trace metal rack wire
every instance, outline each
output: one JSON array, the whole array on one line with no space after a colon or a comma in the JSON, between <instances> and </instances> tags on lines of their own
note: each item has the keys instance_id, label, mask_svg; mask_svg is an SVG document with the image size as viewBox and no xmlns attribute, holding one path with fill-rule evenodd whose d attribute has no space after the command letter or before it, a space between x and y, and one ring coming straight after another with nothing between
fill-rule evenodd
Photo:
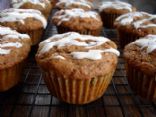
<instances>
[{"instance_id":1,"label":"metal rack wire","mask_svg":"<svg viewBox=\"0 0 156 117\"><path fill-rule=\"evenodd\" d=\"M154 103L146 102L138 97L131 91L128 83L126 77L124 66L124 62L122 58L122 53L119 59L119 63L118 65L112 81L104 95L96 101L86 105L72 105L61 102L55 97L51 96L43 80L41 71L38 67L34 59L34 53L31 53L28 59L28 63L25 68L23 75L23 83L7 92L3 93L0 93L0 117L59 117L115 117L156 117L156 104ZM50 36L57 33L56 28L50 22L43 36L43 40ZM113 40L117 43L118 41L116 36L116 32L112 30L108 30L104 29L102 35L103 35Z\"/></svg>"}]
</instances>

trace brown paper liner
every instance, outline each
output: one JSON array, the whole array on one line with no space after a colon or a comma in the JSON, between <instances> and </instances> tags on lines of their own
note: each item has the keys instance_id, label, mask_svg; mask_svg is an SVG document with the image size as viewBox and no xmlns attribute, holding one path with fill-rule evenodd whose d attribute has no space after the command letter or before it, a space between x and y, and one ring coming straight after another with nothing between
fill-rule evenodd
<instances>
[{"instance_id":1,"label":"brown paper liner","mask_svg":"<svg viewBox=\"0 0 156 117\"><path fill-rule=\"evenodd\" d=\"M4 69L0 70L0 92L6 91L18 84L21 80L21 75L24 65L25 61L24 63L23 61L11 67Z\"/></svg>"},{"instance_id":2,"label":"brown paper liner","mask_svg":"<svg viewBox=\"0 0 156 117\"><path fill-rule=\"evenodd\" d=\"M139 70L135 67L127 63L126 64L126 70L128 78L128 81L132 90L138 95L143 98L149 101L156 101L156 75L154 76L150 76Z\"/></svg>"},{"instance_id":3,"label":"brown paper liner","mask_svg":"<svg viewBox=\"0 0 156 117\"><path fill-rule=\"evenodd\" d=\"M127 32L123 30L117 29L118 33L118 38L120 43L120 47L123 49L125 46L131 42L132 42L140 38L141 36L138 35L130 32Z\"/></svg>"},{"instance_id":4,"label":"brown paper liner","mask_svg":"<svg viewBox=\"0 0 156 117\"><path fill-rule=\"evenodd\" d=\"M44 77L45 83L46 83L48 88L52 95L56 96L59 99L65 102L72 104L84 104L89 103L101 97L106 90L112 78L112 76L114 72L108 74L102 77L100 77L89 79L66 79L59 76L52 71L49 73L43 73L45 74Z\"/></svg>"},{"instance_id":5,"label":"brown paper liner","mask_svg":"<svg viewBox=\"0 0 156 117\"><path fill-rule=\"evenodd\" d=\"M77 30L72 30L68 28L60 26L57 26L57 30L59 34L65 33L68 32L77 32L81 34L88 35L98 36L101 35L102 29L103 28L100 28L96 30L85 30L81 31Z\"/></svg>"},{"instance_id":6,"label":"brown paper liner","mask_svg":"<svg viewBox=\"0 0 156 117\"><path fill-rule=\"evenodd\" d=\"M23 33L27 33L30 37L32 41L32 45L35 45L39 43L40 42L43 31L43 29L39 29L37 30L26 32L21 32Z\"/></svg>"},{"instance_id":7,"label":"brown paper liner","mask_svg":"<svg viewBox=\"0 0 156 117\"><path fill-rule=\"evenodd\" d=\"M103 25L106 29L107 28L113 29L114 27L114 22L117 17L121 15L122 14L111 14L103 12L100 13L103 23Z\"/></svg>"}]
</instances>

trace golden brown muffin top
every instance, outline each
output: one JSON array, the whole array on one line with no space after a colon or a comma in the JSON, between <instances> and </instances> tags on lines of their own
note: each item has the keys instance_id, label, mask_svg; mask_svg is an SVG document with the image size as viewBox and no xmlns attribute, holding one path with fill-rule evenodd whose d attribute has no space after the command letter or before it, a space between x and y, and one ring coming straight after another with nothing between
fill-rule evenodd
<instances>
[{"instance_id":1,"label":"golden brown muffin top","mask_svg":"<svg viewBox=\"0 0 156 117\"><path fill-rule=\"evenodd\" d=\"M133 13L129 13L122 15L116 19L115 24L115 25L117 28L121 28L129 30L132 30L138 34L141 33L139 34L143 34L143 36L149 34L156 34L156 15L149 14L145 12L131 12Z\"/></svg>"},{"instance_id":2,"label":"golden brown muffin top","mask_svg":"<svg viewBox=\"0 0 156 117\"><path fill-rule=\"evenodd\" d=\"M120 13L121 14L135 11L136 9L130 4L125 2L117 1L105 1L107 2L102 2L102 4L99 8L99 11L102 12L102 11L116 13Z\"/></svg>"},{"instance_id":3,"label":"golden brown muffin top","mask_svg":"<svg viewBox=\"0 0 156 117\"><path fill-rule=\"evenodd\" d=\"M48 8L46 7L51 4L49 1L50 0L11 0L11 5L12 3L13 8L22 8L22 6L25 6L27 4L29 8L34 7L35 8L44 9Z\"/></svg>"},{"instance_id":4,"label":"golden brown muffin top","mask_svg":"<svg viewBox=\"0 0 156 117\"><path fill-rule=\"evenodd\" d=\"M20 62L27 57L29 50L30 52L31 41L30 37L26 34L21 34L7 27L4 27L0 26L0 69L2 69L10 67Z\"/></svg>"},{"instance_id":5,"label":"golden brown muffin top","mask_svg":"<svg viewBox=\"0 0 156 117\"><path fill-rule=\"evenodd\" d=\"M62 0L60 1L56 4L56 6L57 8L62 9L67 9L80 8L85 10L89 10L93 9L93 6L91 2L84 0Z\"/></svg>"},{"instance_id":6,"label":"golden brown muffin top","mask_svg":"<svg viewBox=\"0 0 156 117\"><path fill-rule=\"evenodd\" d=\"M43 15L42 15L40 11L31 9L16 9L10 8L12 9L8 9L0 11L0 24L4 26L10 27L16 30L21 31L29 31L42 28L46 28L47 22Z\"/></svg>"},{"instance_id":7,"label":"golden brown muffin top","mask_svg":"<svg viewBox=\"0 0 156 117\"><path fill-rule=\"evenodd\" d=\"M117 47L115 43L104 37L98 37L86 35L80 35L79 33L73 32L69 32L67 33L55 35L44 41L39 44L39 48L37 53L36 55L36 59L38 63L45 71L50 70L56 70L59 74L64 76L64 78L72 78L81 79L81 78L85 79L92 78L98 76L103 76L109 73L116 67L117 61L117 56L119 56L119 52L116 49Z\"/></svg>"},{"instance_id":8,"label":"golden brown muffin top","mask_svg":"<svg viewBox=\"0 0 156 117\"><path fill-rule=\"evenodd\" d=\"M65 9L67 10L61 10L55 13L52 19L52 21L55 25L60 26L68 27L69 28L74 30L75 29L82 30L84 29L95 30L102 26L102 22L100 17L97 12L91 11L85 11L82 9L69 9L71 10Z\"/></svg>"},{"instance_id":9,"label":"golden brown muffin top","mask_svg":"<svg viewBox=\"0 0 156 117\"><path fill-rule=\"evenodd\" d=\"M141 70L145 72L146 73L151 75L156 73L156 35L148 35L144 37L143 37L138 40L127 45L124 50L124 57L126 61Z\"/></svg>"}]
</instances>

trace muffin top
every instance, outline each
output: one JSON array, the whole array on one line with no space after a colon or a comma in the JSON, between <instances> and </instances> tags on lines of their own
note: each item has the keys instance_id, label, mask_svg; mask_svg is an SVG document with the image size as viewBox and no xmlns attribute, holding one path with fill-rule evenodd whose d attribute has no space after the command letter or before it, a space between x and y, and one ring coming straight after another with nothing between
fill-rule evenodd
<instances>
[{"instance_id":1,"label":"muffin top","mask_svg":"<svg viewBox=\"0 0 156 117\"><path fill-rule=\"evenodd\" d=\"M115 27L119 28L123 28L128 30L132 30L138 34L140 34L142 36L149 34L156 34L156 15L149 14L145 12L131 12L133 13L129 13L122 15L116 19L115 23Z\"/></svg>"},{"instance_id":2,"label":"muffin top","mask_svg":"<svg viewBox=\"0 0 156 117\"><path fill-rule=\"evenodd\" d=\"M31 8L33 5L34 9L35 7L38 8L42 9L46 9L46 7L50 4L52 4L48 1L50 0L11 0L11 3L14 8L20 8L27 7Z\"/></svg>"},{"instance_id":3,"label":"muffin top","mask_svg":"<svg viewBox=\"0 0 156 117\"><path fill-rule=\"evenodd\" d=\"M59 1L56 5L57 8L62 9L67 9L80 8L86 10L91 10L93 6L92 3L85 0L63 0Z\"/></svg>"},{"instance_id":4,"label":"muffin top","mask_svg":"<svg viewBox=\"0 0 156 117\"><path fill-rule=\"evenodd\" d=\"M16 9L10 8L12 9L8 9L0 11L0 24L4 26L10 27L16 30L21 31L29 31L38 29L42 28L46 28L47 22L43 15L42 15L40 11L31 9Z\"/></svg>"},{"instance_id":5,"label":"muffin top","mask_svg":"<svg viewBox=\"0 0 156 117\"><path fill-rule=\"evenodd\" d=\"M144 37L143 37L138 40L127 45L124 50L124 57L129 63L143 71L148 74L152 75L156 73L156 35L148 35Z\"/></svg>"},{"instance_id":6,"label":"muffin top","mask_svg":"<svg viewBox=\"0 0 156 117\"><path fill-rule=\"evenodd\" d=\"M64 78L74 78L79 79L83 78L87 79L88 78L92 78L98 76L102 76L107 74L111 72L110 71L114 70L114 67L116 67L117 61L117 56L119 56L119 52L115 49L117 48L115 43L104 37L98 37L86 35L80 35L79 33L73 32L69 32L67 33L55 35L44 41L39 44L39 48L36 57L37 62L40 64L45 71L51 69L56 70L59 74L64 76Z\"/></svg>"},{"instance_id":7,"label":"muffin top","mask_svg":"<svg viewBox=\"0 0 156 117\"><path fill-rule=\"evenodd\" d=\"M107 2L103 2L101 6L100 5L99 10L100 12L104 11L107 12L105 11L110 12L125 13L135 11L136 9L130 4L125 2L117 1L105 1Z\"/></svg>"},{"instance_id":8,"label":"muffin top","mask_svg":"<svg viewBox=\"0 0 156 117\"><path fill-rule=\"evenodd\" d=\"M61 10L55 13L52 19L52 21L55 25L59 26L60 25L65 27L69 27L71 29L77 29L79 30L88 29L92 30L99 29L99 27L102 27L102 22L100 17L97 12L91 11L85 11L82 9L69 9L71 10L65 9L67 10Z\"/></svg>"},{"instance_id":9,"label":"muffin top","mask_svg":"<svg viewBox=\"0 0 156 117\"><path fill-rule=\"evenodd\" d=\"M0 26L0 69L3 69L14 65L15 64L19 63L20 62L27 57L29 50L30 52L31 41L30 37L26 34L21 34L7 27L4 27Z\"/></svg>"}]
</instances>

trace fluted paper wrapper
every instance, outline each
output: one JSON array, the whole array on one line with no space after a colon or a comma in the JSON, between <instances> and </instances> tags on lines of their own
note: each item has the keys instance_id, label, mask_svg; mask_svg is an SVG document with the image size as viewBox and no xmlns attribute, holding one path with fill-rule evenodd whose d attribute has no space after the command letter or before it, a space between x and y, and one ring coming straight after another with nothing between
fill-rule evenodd
<instances>
[{"instance_id":1,"label":"fluted paper wrapper","mask_svg":"<svg viewBox=\"0 0 156 117\"><path fill-rule=\"evenodd\" d=\"M127 31L117 29L118 33L118 37L120 45L120 46L122 49L128 44L135 41L136 40L140 38L140 36L132 33L126 32Z\"/></svg>"},{"instance_id":2,"label":"fluted paper wrapper","mask_svg":"<svg viewBox=\"0 0 156 117\"><path fill-rule=\"evenodd\" d=\"M131 65L127 63L126 65L126 69L128 77L128 81L132 90L138 95L144 99L148 100L149 101L156 101L156 75L154 76L150 76L141 71L137 69Z\"/></svg>"},{"instance_id":3,"label":"fluted paper wrapper","mask_svg":"<svg viewBox=\"0 0 156 117\"><path fill-rule=\"evenodd\" d=\"M25 62L20 62L22 63L19 63L11 67L4 69L0 70L0 92L6 91L18 84L21 80L21 74L23 69L24 63Z\"/></svg>"},{"instance_id":4,"label":"fluted paper wrapper","mask_svg":"<svg viewBox=\"0 0 156 117\"><path fill-rule=\"evenodd\" d=\"M68 32L77 32L81 34L88 35L98 36L101 35L102 29L103 28L100 28L96 30L82 30L84 31L78 30L72 30L66 27L61 26L57 26L57 30L59 34L60 34Z\"/></svg>"},{"instance_id":5,"label":"fluted paper wrapper","mask_svg":"<svg viewBox=\"0 0 156 117\"><path fill-rule=\"evenodd\" d=\"M43 73L45 74L44 78L48 88L52 95L56 96L59 99L65 102L72 104L86 104L91 102L99 98L103 95L107 88L112 78L112 76L114 72L108 74L102 77L100 77L89 79L67 79L60 77L59 77L56 75L51 71L52 72Z\"/></svg>"},{"instance_id":6,"label":"fluted paper wrapper","mask_svg":"<svg viewBox=\"0 0 156 117\"><path fill-rule=\"evenodd\" d=\"M114 22L117 17L121 15L119 14L115 14L111 13L113 14L109 13L101 12L100 14L103 22L103 26L106 28L114 29Z\"/></svg>"}]
</instances>

